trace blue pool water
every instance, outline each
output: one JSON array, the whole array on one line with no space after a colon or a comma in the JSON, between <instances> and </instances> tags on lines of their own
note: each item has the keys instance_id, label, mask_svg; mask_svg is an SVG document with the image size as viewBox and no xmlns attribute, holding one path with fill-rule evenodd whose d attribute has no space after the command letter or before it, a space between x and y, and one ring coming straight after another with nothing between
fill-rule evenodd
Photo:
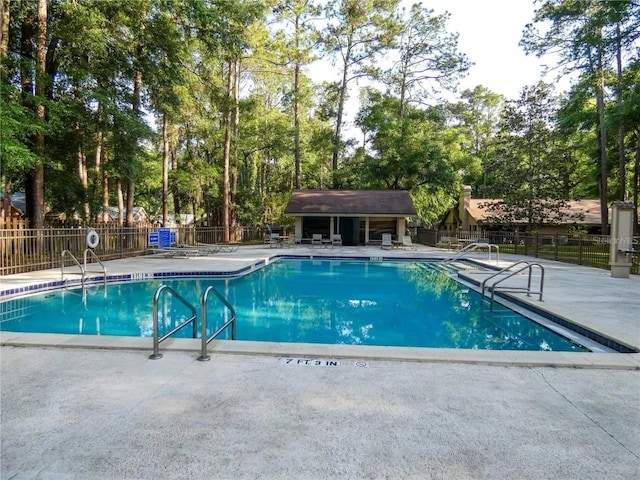
<instances>
[{"instance_id":1,"label":"blue pool water","mask_svg":"<svg viewBox=\"0 0 640 480\"><path fill-rule=\"evenodd\" d=\"M200 278L124 283L89 288L84 293L79 289L51 292L0 303L0 330L9 331L103 335L152 336L152 301L155 290L162 284L170 285L199 309L201 293L210 285L214 285L234 306L237 316L237 340L453 348L473 349L582 351L586 349L534 322L499 305L492 312L482 304L480 296L452 279L435 265L421 262L377 262L297 259L278 261L243 277L232 279L206 279ZM170 296L160 302L159 315L161 328L170 328L172 321L188 318L189 313L186 307ZM206 315L212 332L224 320L227 313L212 294ZM190 328L179 331L178 336L190 337ZM228 331L219 338L229 338Z\"/></svg>"}]
</instances>

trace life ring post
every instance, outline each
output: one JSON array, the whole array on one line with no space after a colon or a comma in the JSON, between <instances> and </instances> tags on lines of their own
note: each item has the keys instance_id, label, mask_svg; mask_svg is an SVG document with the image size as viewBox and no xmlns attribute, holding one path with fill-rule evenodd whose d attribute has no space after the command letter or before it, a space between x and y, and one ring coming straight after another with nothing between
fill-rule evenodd
<instances>
[{"instance_id":1,"label":"life ring post","mask_svg":"<svg viewBox=\"0 0 640 480\"><path fill-rule=\"evenodd\" d=\"M88 248L94 249L98 246L99 242L99 236L95 229L91 228L87 231L86 238L86 244Z\"/></svg>"}]
</instances>

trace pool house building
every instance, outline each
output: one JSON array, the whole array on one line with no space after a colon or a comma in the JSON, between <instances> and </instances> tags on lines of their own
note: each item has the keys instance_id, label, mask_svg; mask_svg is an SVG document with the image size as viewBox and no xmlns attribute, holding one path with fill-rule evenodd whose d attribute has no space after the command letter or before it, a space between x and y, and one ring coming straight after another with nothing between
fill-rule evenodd
<instances>
[{"instance_id":1,"label":"pool house building","mask_svg":"<svg viewBox=\"0 0 640 480\"><path fill-rule=\"evenodd\" d=\"M406 218L416 217L416 210L408 192L404 190L295 190L292 194L284 213L295 218L295 239L304 242L310 240L314 234L320 234L325 238L331 238L335 234L341 234L343 245L363 245L381 243L382 233L388 233L399 239L406 233Z\"/></svg>"}]
</instances>

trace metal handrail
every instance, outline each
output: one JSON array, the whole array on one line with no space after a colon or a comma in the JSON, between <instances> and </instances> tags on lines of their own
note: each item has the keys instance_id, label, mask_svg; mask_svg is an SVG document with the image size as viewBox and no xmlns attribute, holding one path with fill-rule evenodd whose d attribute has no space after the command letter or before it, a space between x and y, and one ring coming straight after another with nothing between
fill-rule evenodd
<instances>
[{"instance_id":1,"label":"metal handrail","mask_svg":"<svg viewBox=\"0 0 640 480\"><path fill-rule=\"evenodd\" d=\"M99 263L102 268L103 278L103 284L106 289L107 276L106 269L106 268L99 258L92 249L85 249L83 254L84 258L84 271L86 276L87 270L87 254L90 253L93 258Z\"/></svg>"},{"instance_id":2,"label":"metal handrail","mask_svg":"<svg viewBox=\"0 0 640 480\"><path fill-rule=\"evenodd\" d=\"M81 285L84 289L85 274L85 270L76 257L68 250L64 250L61 255L61 280L64 280L64 265L65 255L69 255L73 259L74 263L78 266L80 270L81 280Z\"/></svg>"},{"instance_id":3,"label":"metal handrail","mask_svg":"<svg viewBox=\"0 0 640 480\"><path fill-rule=\"evenodd\" d=\"M200 361L209 361L210 357L207 353L207 344L215 338L231 324L231 336L232 340L235 340L236 334L236 314L233 307L218 291L214 286L209 286L204 292L201 298L201 309L202 319L201 326L202 330L201 337L202 344L201 351L201 355L196 359ZM217 297L231 313L231 317L208 338L206 334L207 326L207 313L206 305L210 291Z\"/></svg>"},{"instance_id":4,"label":"metal handrail","mask_svg":"<svg viewBox=\"0 0 640 480\"><path fill-rule=\"evenodd\" d=\"M167 285L161 285L155 292L153 300L153 343L154 353L148 357L153 360L162 358L164 356L159 351L159 343L169 337L189 323L193 323L193 338L197 338L197 325L196 321L197 317L196 309L188 301L172 288ZM158 326L158 302L160 295L165 291L171 294L191 310L192 316L161 337L159 337Z\"/></svg>"},{"instance_id":5,"label":"metal handrail","mask_svg":"<svg viewBox=\"0 0 640 480\"><path fill-rule=\"evenodd\" d=\"M532 263L525 261L520 261L506 267L492 275L484 279L481 285L481 293L484 300L485 294L485 288L487 281L510 270L519 265L524 265L520 268L512 272L508 275L498 280L488 287L491 292L490 308L493 309L496 286L504 281L525 270L528 270L528 280L527 287L509 287L501 288L500 291L521 292L526 292L528 297L533 293L539 295L539 301L542 301L544 282L544 267L538 263ZM531 283L533 267L537 266L541 271L539 292L531 292Z\"/></svg>"},{"instance_id":6,"label":"metal handrail","mask_svg":"<svg viewBox=\"0 0 640 480\"><path fill-rule=\"evenodd\" d=\"M465 256L466 254L476 250L479 248L488 248L488 260L491 261L491 257L492 247L495 247L496 251L496 263L499 263L499 246L497 245L484 242L475 242L469 244L459 251L452 257L443 261L443 263L449 263L453 261L457 260Z\"/></svg>"}]
</instances>

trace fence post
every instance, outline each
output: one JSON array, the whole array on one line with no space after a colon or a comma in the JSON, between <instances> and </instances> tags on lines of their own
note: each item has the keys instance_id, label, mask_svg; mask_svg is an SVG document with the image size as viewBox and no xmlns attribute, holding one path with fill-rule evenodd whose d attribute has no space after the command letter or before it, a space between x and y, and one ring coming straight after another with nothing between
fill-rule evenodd
<instances>
[{"instance_id":1,"label":"fence post","mask_svg":"<svg viewBox=\"0 0 640 480\"><path fill-rule=\"evenodd\" d=\"M53 227L49 227L49 246L50 264L51 268L55 268L54 259L54 234Z\"/></svg>"},{"instance_id":2,"label":"fence post","mask_svg":"<svg viewBox=\"0 0 640 480\"><path fill-rule=\"evenodd\" d=\"M558 261L559 255L559 251L558 244L560 240L560 238L559 234L554 234L554 247L555 245L554 252L554 260L557 261Z\"/></svg>"},{"instance_id":3,"label":"fence post","mask_svg":"<svg viewBox=\"0 0 640 480\"><path fill-rule=\"evenodd\" d=\"M578 263L579 265L583 265L583 240L584 240L582 236L580 236L578 242L579 240L578 257Z\"/></svg>"}]
</instances>

